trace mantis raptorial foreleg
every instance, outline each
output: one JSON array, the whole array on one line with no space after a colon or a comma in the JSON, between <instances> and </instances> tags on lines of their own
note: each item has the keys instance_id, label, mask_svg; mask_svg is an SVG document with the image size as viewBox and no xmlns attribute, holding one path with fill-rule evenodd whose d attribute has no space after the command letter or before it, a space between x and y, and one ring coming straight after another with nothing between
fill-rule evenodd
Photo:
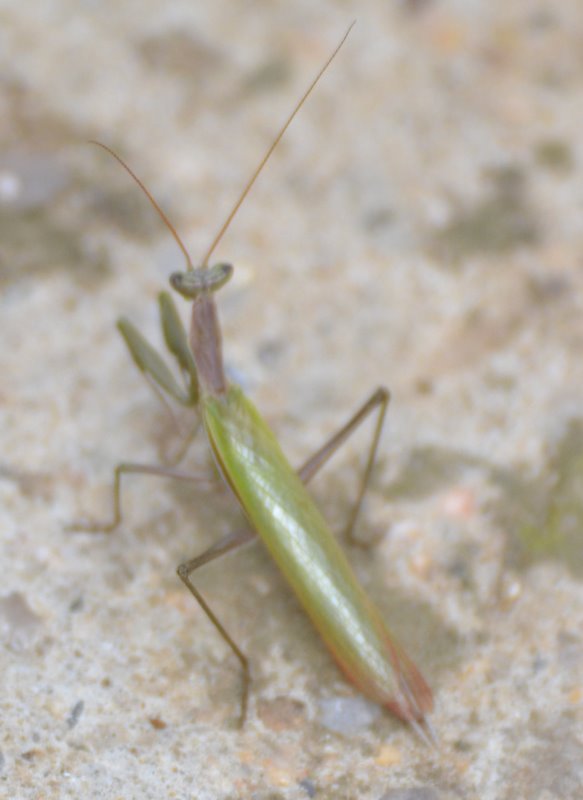
<instances>
[{"instance_id":1,"label":"mantis raptorial foreleg","mask_svg":"<svg viewBox=\"0 0 583 800\"><path fill-rule=\"evenodd\" d=\"M125 318L118 319L117 326L128 348L131 358L167 409L180 430L173 412L166 399L168 394L184 407L197 407L199 395L196 369L188 341L187 335L172 298L167 292L160 292L158 299L161 325L165 342L169 350L176 359L184 380L182 387L163 359L131 322ZM185 437L183 443L168 465L148 465L124 462L117 465L114 471L113 500L113 513L110 521L79 521L68 525L66 529L75 529L92 532L112 532L120 523L122 518L121 501L121 479L124 474L146 474L210 484L211 480L197 474L174 469L186 452L200 426L198 419Z\"/></svg>"},{"instance_id":2,"label":"mantis raptorial foreleg","mask_svg":"<svg viewBox=\"0 0 583 800\"><path fill-rule=\"evenodd\" d=\"M197 374L192 354L189 348L187 335L172 298L167 292L161 292L158 298L161 325L166 345L176 360L184 378L184 385L180 385L163 359L129 320L124 317L118 320L117 326L125 341L133 361L141 372L147 376L164 392L185 407L193 407L197 405L199 395Z\"/></svg>"},{"instance_id":3,"label":"mantis raptorial foreleg","mask_svg":"<svg viewBox=\"0 0 583 800\"><path fill-rule=\"evenodd\" d=\"M346 535L353 541L352 530L360 508L373 466L382 427L390 395L387 389L379 387L348 421L342 428L338 431L298 469L298 474L306 485L373 410L379 407L379 414L373 435L365 469L361 480L357 499L351 513ZM244 723L247 712L250 679L248 659L230 635L192 582L191 576L197 569L250 542L256 537L255 532L246 527L224 537L200 555L179 565L177 569L178 575L192 594L226 643L240 662L242 673L242 688L240 726ZM362 546L362 542L354 542Z\"/></svg>"},{"instance_id":4,"label":"mantis raptorial foreleg","mask_svg":"<svg viewBox=\"0 0 583 800\"><path fill-rule=\"evenodd\" d=\"M198 420L185 435L167 398L168 395L185 408L193 408L197 406L199 398L199 389L196 368L188 342L188 338L172 297L168 292L160 292L158 299L161 326L166 346L178 363L183 379L182 386L176 379L164 360L130 321L123 317L118 320L117 326L127 346L132 359L170 415L176 428L183 436L183 442L179 449L167 463L175 466L182 459L195 436L200 424Z\"/></svg>"}]
</instances>

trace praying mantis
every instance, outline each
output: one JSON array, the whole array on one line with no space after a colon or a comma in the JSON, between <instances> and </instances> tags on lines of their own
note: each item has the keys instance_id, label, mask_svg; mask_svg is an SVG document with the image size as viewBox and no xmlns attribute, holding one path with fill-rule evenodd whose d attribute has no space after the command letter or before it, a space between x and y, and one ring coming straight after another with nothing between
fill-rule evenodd
<instances>
[{"instance_id":1,"label":"praying mantis","mask_svg":"<svg viewBox=\"0 0 583 800\"><path fill-rule=\"evenodd\" d=\"M210 258L264 166L290 124L346 40L353 22L294 108L260 162L209 247L199 266L195 266L177 231L144 184L117 154L99 142L123 167L144 192L174 238L185 258L186 270L170 275L170 286L192 304L189 334L183 327L174 301L167 291L158 295L163 338L185 381L181 384L159 354L125 317L117 324L136 366L160 391L185 407L198 410L218 471L239 504L248 524L212 545L206 552L179 565L176 572L238 660L242 675L240 723L247 717L250 676L249 661L195 586L192 576L200 567L250 542L258 534L344 674L366 695L412 726L425 741L435 738L427 716L433 709L433 695L421 673L385 625L380 613L360 586L344 552L307 491L305 486L365 419L376 411L376 423L360 485L347 527L350 539L369 482L390 397L388 389L377 387L354 415L297 470L290 465L271 430L241 388L228 380L224 369L220 328L214 296L234 274L232 265L222 262L209 266ZM87 521L70 526L82 530L112 532L121 522L121 479L128 473L154 474L182 479L193 477L171 466L120 463L114 471L113 516L108 522Z\"/></svg>"}]
</instances>

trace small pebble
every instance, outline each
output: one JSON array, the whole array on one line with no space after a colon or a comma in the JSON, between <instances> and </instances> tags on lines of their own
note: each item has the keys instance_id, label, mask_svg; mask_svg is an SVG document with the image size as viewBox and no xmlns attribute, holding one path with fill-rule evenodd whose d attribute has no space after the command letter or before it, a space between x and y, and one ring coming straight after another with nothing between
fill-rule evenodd
<instances>
[{"instance_id":1,"label":"small pebble","mask_svg":"<svg viewBox=\"0 0 583 800\"><path fill-rule=\"evenodd\" d=\"M312 781L308 779L300 780L298 785L303 788L306 793L307 797L312 798L316 797L317 790L316 785Z\"/></svg>"},{"instance_id":2,"label":"small pebble","mask_svg":"<svg viewBox=\"0 0 583 800\"><path fill-rule=\"evenodd\" d=\"M447 493L443 500L443 509L444 513L451 517L464 520L470 518L475 512L476 508L475 493L469 489L462 487L457 487Z\"/></svg>"},{"instance_id":3,"label":"small pebble","mask_svg":"<svg viewBox=\"0 0 583 800\"><path fill-rule=\"evenodd\" d=\"M380 707L362 697L336 697L325 699L319 702L320 712L319 723L333 732L349 735L369 726L378 718L381 713Z\"/></svg>"},{"instance_id":4,"label":"small pebble","mask_svg":"<svg viewBox=\"0 0 583 800\"><path fill-rule=\"evenodd\" d=\"M13 592L0 598L0 632L6 635L12 648L16 650L22 650L31 645L42 625L42 618L33 612L24 596L19 592Z\"/></svg>"},{"instance_id":5,"label":"small pebble","mask_svg":"<svg viewBox=\"0 0 583 800\"><path fill-rule=\"evenodd\" d=\"M375 759L377 765L382 767L393 766L400 763L402 759L401 751L394 747L388 744L384 744L380 747Z\"/></svg>"},{"instance_id":6,"label":"small pebble","mask_svg":"<svg viewBox=\"0 0 583 800\"><path fill-rule=\"evenodd\" d=\"M81 716L84 709L84 702L80 699L72 708L69 716L67 720L68 727L71 729L76 726Z\"/></svg>"},{"instance_id":7,"label":"small pebble","mask_svg":"<svg viewBox=\"0 0 583 800\"><path fill-rule=\"evenodd\" d=\"M305 714L305 709L303 704L296 700L285 697L277 697L271 700L259 700L257 706L257 712L258 716L266 727L274 731L280 731L299 726Z\"/></svg>"}]
</instances>

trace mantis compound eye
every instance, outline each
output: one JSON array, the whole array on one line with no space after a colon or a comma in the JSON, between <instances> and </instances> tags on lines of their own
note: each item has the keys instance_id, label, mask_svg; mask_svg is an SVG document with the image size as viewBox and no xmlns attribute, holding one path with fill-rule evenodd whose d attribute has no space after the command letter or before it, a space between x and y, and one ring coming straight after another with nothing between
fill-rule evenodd
<instances>
[{"instance_id":1,"label":"mantis compound eye","mask_svg":"<svg viewBox=\"0 0 583 800\"><path fill-rule=\"evenodd\" d=\"M171 274L169 280L170 284L179 294L188 299L194 299L204 292L216 291L226 284L233 274L233 266L228 263L218 263L209 268L198 268L184 272L176 272Z\"/></svg>"}]
</instances>

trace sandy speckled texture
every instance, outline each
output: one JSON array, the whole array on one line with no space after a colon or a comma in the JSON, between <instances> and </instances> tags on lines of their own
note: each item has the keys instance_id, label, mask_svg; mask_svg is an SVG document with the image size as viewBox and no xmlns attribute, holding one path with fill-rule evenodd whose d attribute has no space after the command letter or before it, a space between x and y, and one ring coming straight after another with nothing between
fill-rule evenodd
<instances>
[{"instance_id":1,"label":"sandy speckled texture","mask_svg":"<svg viewBox=\"0 0 583 800\"><path fill-rule=\"evenodd\" d=\"M194 798L198 800L450 800L574 800L583 796L583 323L583 71L581 2L395 0L209 3L180 0L112 3L12 2L0 8L0 439L0 796L13 800ZM201 572L200 587L252 661L254 682L248 725L236 731L239 678L233 657L178 581L174 568L239 524L226 493L148 478L127 479L124 525L112 536L67 533L65 523L85 514L108 515L112 466L121 459L154 463L180 445L170 418L129 360L114 325L123 313L160 345L155 297L182 258L146 201L112 160L85 142L102 139L129 160L175 221L195 258L203 253L241 186L295 101L354 16L359 21L336 62L297 119L215 255L235 263L235 278L219 295L228 367L272 423L292 461L299 464L382 382L393 391L387 433L358 534L383 540L373 551L350 550L355 569L434 688L440 751L431 751L388 715L365 703L344 681L259 545L251 547ZM367 442L364 432L316 479L313 489L334 530L341 531ZM211 468L201 437L185 461L193 470Z\"/></svg>"}]
</instances>

